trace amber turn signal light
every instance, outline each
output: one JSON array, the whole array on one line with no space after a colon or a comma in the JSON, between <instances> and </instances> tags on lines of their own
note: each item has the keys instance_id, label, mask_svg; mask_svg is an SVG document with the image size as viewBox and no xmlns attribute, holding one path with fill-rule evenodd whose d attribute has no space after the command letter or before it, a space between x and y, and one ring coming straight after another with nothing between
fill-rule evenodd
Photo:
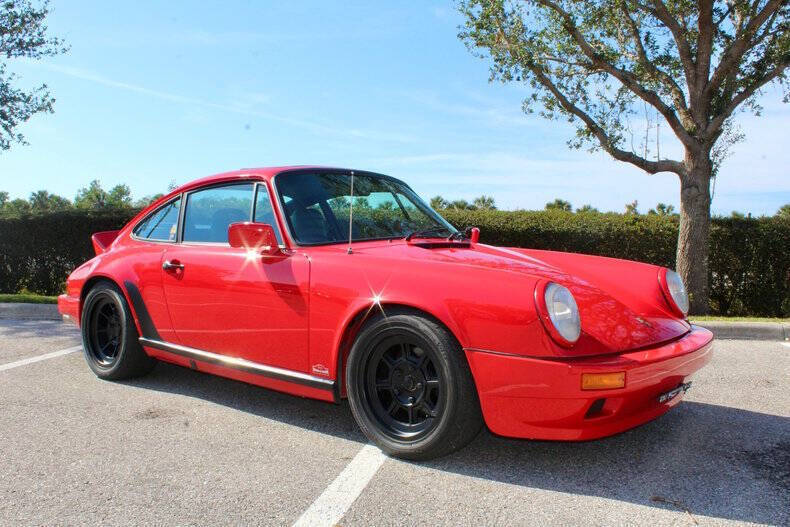
<instances>
[{"instance_id":1,"label":"amber turn signal light","mask_svg":"<svg viewBox=\"0 0 790 527\"><path fill-rule=\"evenodd\" d=\"M582 373L581 390L600 390L621 388L625 387L625 372L617 372L615 373Z\"/></svg>"}]
</instances>

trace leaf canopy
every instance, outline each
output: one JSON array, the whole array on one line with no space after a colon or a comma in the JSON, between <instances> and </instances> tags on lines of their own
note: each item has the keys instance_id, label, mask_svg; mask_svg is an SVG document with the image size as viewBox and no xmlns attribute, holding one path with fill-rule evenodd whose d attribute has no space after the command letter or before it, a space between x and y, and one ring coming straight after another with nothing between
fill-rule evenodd
<instances>
[{"instance_id":1,"label":"leaf canopy","mask_svg":"<svg viewBox=\"0 0 790 527\"><path fill-rule=\"evenodd\" d=\"M565 118L577 124L575 137L568 143L573 147L587 146L604 149L616 159L632 163L650 173L669 171L683 176L689 168L681 161L661 158L628 146L629 119L649 104L692 156L723 155L713 146L728 129L727 120L741 107L759 112L755 97L761 88L772 81L782 82L785 103L790 97L784 73L790 62L789 2L785 0L701 0L697 3L686 0L462 0L458 5L466 20L459 35L474 53L492 59L491 80L524 81L534 89L524 103L525 111L532 111L537 102L542 115L550 119Z\"/></svg>"}]
</instances>

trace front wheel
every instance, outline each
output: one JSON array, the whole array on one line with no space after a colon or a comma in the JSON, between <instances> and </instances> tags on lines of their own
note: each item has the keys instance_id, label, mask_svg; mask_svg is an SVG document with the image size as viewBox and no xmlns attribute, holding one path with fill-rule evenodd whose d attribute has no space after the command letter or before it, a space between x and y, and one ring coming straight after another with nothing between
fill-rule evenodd
<instances>
[{"instance_id":1,"label":"front wheel","mask_svg":"<svg viewBox=\"0 0 790 527\"><path fill-rule=\"evenodd\" d=\"M86 296L82 313L81 324L83 347L87 363L98 377L109 380L118 380L143 375L151 371L156 364L156 360L146 355L138 341L138 334L127 303L121 291L113 284L102 281L93 287Z\"/></svg>"},{"instance_id":2,"label":"front wheel","mask_svg":"<svg viewBox=\"0 0 790 527\"><path fill-rule=\"evenodd\" d=\"M371 319L360 332L349 355L346 371L348 397L352 412L363 433L384 451L394 456L414 460L425 460L448 454L468 444L479 432L482 426L482 418L477 394L468 364L458 343L445 328L427 316L404 311Z\"/></svg>"}]
</instances>

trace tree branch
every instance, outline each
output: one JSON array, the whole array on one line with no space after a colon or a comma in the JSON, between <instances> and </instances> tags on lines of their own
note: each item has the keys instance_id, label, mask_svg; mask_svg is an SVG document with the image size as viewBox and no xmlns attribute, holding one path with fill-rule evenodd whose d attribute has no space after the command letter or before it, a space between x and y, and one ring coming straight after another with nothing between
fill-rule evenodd
<instances>
[{"instance_id":1,"label":"tree branch","mask_svg":"<svg viewBox=\"0 0 790 527\"><path fill-rule=\"evenodd\" d=\"M683 163L671 160L665 160L649 161L640 156L617 147L603 128L588 114L568 99L544 72L541 68L532 61L526 61L521 57L517 46L512 46L499 20L496 20L497 30L500 41L515 60L534 74L537 81L552 94L564 110L582 120L590 131L596 138L603 149L610 155L617 160L630 163L642 169L651 174L662 172L673 172L683 177L686 173Z\"/></svg>"},{"instance_id":2,"label":"tree branch","mask_svg":"<svg viewBox=\"0 0 790 527\"><path fill-rule=\"evenodd\" d=\"M674 111L664 103L654 91L647 89L639 83L632 73L616 67L603 59L587 41L576 26L571 15L551 0L537 0L538 3L552 10L563 18L566 28L579 46L583 53L597 66L616 78L638 96L653 106L660 112L681 142L687 146L694 145L694 140L680 122Z\"/></svg>"},{"instance_id":3,"label":"tree branch","mask_svg":"<svg viewBox=\"0 0 790 527\"><path fill-rule=\"evenodd\" d=\"M652 8L645 4L638 3L638 5L649 12L665 25L670 31L678 49L680 60L684 70L687 84L690 88L695 85L696 80L695 78L694 59L688 42L685 37L685 31L668 11L664 3L660 0L652 0L654 7Z\"/></svg>"},{"instance_id":4,"label":"tree branch","mask_svg":"<svg viewBox=\"0 0 790 527\"><path fill-rule=\"evenodd\" d=\"M673 172L682 176L686 173L682 163L670 160L649 161L633 153L621 149L615 146L606 132L593 118L569 100L543 72L540 68L534 65L527 65L528 69L533 73L540 84L550 91L564 109L582 120L590 131L597 139L604 150L610 155L617 160L630 163L651 174L662 172Z\"/></svg>"},{"instance_id":5,"label":"tree branch","mask_svg":"<svg viewBox=\"0 0 790 527\"><path fill-rule=\"evenodd\" d=\"M710 73L710 67L714 33L713 16L713 0L699 0L698 29L696 67L696 79L697 89L701 92L705 89Z\"/></svg>"},{"instance_id":6,"label":"tree branch","mask_svg":"<svg viewBox=\"0 0 790 527\"><path fill-rule=\"evenodd\" d=\"M704 133L705 138L717 138L717 133L726 120L731 116L738 106L755 94L759 89L781 75L790 65L790 59L786 59L767 72L759 79L754 82L749 86L744 88L732 98L729 104L721 113L711 120Z\"/></svg>"},{"instance_id":7,"label":"tree branch","mask_svg":"<svg viewBox=\"0 0 790 527\"><path fill-rule=\"evenodd\" d=\"M639 63L658 81L663 81L668 90L679 113L684 126L688 129L692 128L694 123L689 113L684 93L672 77L662 70L655 66L654 62L649 58L642 42L641 34L637 25L630 13L625 2L621 2L621 8L626 19L631 33L632 40L634 41L637 51Z\"/></svg>"},{"instance_id":8,"label":"tree branch","mask_svg":"<svg viewBox=\"0 0 790 527\"><path fill-rule=\"evenodd\" d=\"M744 28L737 32L734 39L723 53L719 64L714 71L703 93L703 101L709 101L713 93L718 90L724 80L733 68L737 68L742 57L752 46L757 44L761 39L754 41L750 38L770 17L772 25L775 18L771 17L782 5L787 0L769 0L765 7L758 13L750 19Z\"/></svg>"}]
</instances>

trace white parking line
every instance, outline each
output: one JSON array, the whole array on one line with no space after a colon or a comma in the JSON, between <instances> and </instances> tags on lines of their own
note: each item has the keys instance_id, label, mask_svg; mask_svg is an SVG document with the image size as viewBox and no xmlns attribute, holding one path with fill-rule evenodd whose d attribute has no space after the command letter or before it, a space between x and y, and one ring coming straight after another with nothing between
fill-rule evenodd
<instances>
[{"instance_id":1,"label":"white parking line","mask_svg":"<svg viewBox=\"0 0 790 527\"><path fill-rule=\"evenodd\" d=\"M0 365L0 371L3 371L26 365L49 359L65 355L82 350L82 345L73 346L73 347L49 353L13 362Z\"/></svg>"},{"instance_id":2,"label":"white parking line","mask_svg":"<svg viewBox=\"0 0 790 527\"><path fill-rule=\"evenodd\" d=\"M294 524L294 527L306 527L335 526L358 497L387 458L381 450L372 445L365 445L337 477L303 514Z\"/></svg>"}]
</instances>

